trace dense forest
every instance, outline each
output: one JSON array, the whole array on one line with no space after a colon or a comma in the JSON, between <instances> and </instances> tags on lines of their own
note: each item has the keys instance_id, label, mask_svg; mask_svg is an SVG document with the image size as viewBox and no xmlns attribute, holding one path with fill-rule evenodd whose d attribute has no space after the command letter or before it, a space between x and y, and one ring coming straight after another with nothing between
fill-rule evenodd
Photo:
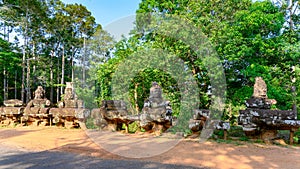
<instances>
[{"instance_id":1,"label":"dense forest","mask_svg":"<svg viewBox=\"0 0 300 169\"><path fill-rule=\"evenodd\" d=\"M84 99L87 107L99 104L103 100L114 99L112 85L118 66L132 57L136 53L150 51L144 55L150 55L153 49L163 49L174 55L178 56L192 74L193 79L198 87L197 95L199 102L198 108L208 109L211 104L211 82L210 71L204 63L202 58L197 57L197 52L192 45L163 33L157 27L171 16L177 16L202 32L204 37L208 40L220 59L226 80L226 104L223 118L229 120L234 123L240 109L244 108L244 101L252 95L255 77L260 76L266 81L268 88L268 97L277 100L277 104L273 105L272 109L290 110L295 103L299 108L300 96L299 68L300 58L300 1L292 0L255 1L247 0L217 0L213 1L201 0L141 0L139 7L136 12L135 28L131 31L131 35L117 42L107 33L84 6L77 4L65 4L58 0L0 0L0 34L0 55L1 89L0 102L6 99L18 98L26 102L32 97L32 92L38 85L42 85L47 91L47 98L56 103L63 94L64 85L66 81L73 81L78 88L78 95ZM174 112L177 116L180 110L182 95L179 84L169 71L147 67L130 77L128 85L130 106L134 112L139 112L143 106L143 102L149 95L149 88L154 80L163 88L165 98L171 101ZM135 61L132 65L142 65L143 59ZM184 35L192 40L191 35ZM12 39L13 35L18 35Z\"/></svg>"}]
</instances>

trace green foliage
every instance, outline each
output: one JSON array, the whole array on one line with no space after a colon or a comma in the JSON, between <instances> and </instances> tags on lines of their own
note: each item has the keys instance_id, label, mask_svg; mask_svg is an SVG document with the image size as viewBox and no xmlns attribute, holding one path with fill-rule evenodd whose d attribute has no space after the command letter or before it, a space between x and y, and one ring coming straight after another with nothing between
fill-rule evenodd
<instances>
[{"instance_id":1,"label":"green foliage","mask_svg":"<svg viewBox=\"0 0 300 169\"><path fill-rule=\"evenodd\" d=\"M198 58L199 52L194 49L204 50L200 46L194 47L195 43L189 43L181 38L185 37L190 42L196 42L208 39L216 51L222 63L222 67L225 71L227 91L226 95L227 99L223 119L230 121L232 125L236 124L238 110L245 109L244 102L253 94L253 86L255 77L260 76L266 81L268 88L268 97L278 101L271 109L291 109L293 102L300 108L300 71L299 30L300 16L298 12L292 14L287 4L275 5L270 1L232 0L223 1L219 0L212 1L202 0L191 1L187 0L142 0L137 11L136 26L128 39L124 38L117 42L95 22L95 18L91 14L82 4L65 4L58 0L43 1L35 0L14 1L6 0L0 2L1 9L0 18L5 21L0 23L1 30L6 30L0 40L0 63L1 79L7 78L9 88L15 85L14 79L20 79L26 72L26 59L30 59L31 76L29 82L32 88L41 85L46 87L47 95L55 98L55 90L59 99L60 93L59 89L65 84L61 84L61 76L63 72L65 81L71 81L73 74L78 75L75 81L78 88L77 95L85 101L87 107L94 107L103 100L113 99L112 92L112 80L120 65L137 53L143 51L148 55L152 55L152 49L163 49L183 61L187 70L191 71L199 91L192 97L199 98L199 108L210 109L212 97L209 93L209 88L220 75L211 73L213 68L207 66L216 61L212 59ZM183 97L180 93L180 86L172 74L163 69L145 67L129 80L129 100L132 111L141 111L144 101L149 95L150 82L156 81L162 86L165 100L170 100L175 116L179 116L179 113L184 107L180 101ZM168 18L169 13L185 21L186 26L176 23L163 25L160 21ZM24 46L19 46L18 38L12 45L7 40L13 29L25 40ZM193 31L179 31L189 24L191 24L200 30L203 35L195 36ZM20 96L21 82L16 82L18 98ZM174 30L178 30L177 36L173 37L168 35ZM22 64L21 52L24 48L25 63ZM142 63L135 63L133 58L128 66ZM296 87L295 93L291 91L292 85ZM163 64L154 60L153 63L159 65ZM61 66L64 57L65 67ZM171 56L165 55L166 61ZM1 91L5 87L0 84ZM218 83L222 88L225 84ZM0 102L4 97L0 95ZM294 65L294 71L290 70ZM10 93L8 97L14 97ZM158 29L162 26L163 30Z\"/></svg>"},{"instance_id":2,"label":"green foliage","mask_svg":"<svg viewBox=\"0 0 300 169\"><path fill-rule=\"evenodd\" d=\"M135 122L132 123L128 125L128 132L130 133L134 133L139 130L140 130L140 128L139 123L135 121ZM126 130L125 129L126 125L124 124L123 123L122 129Z\"/></svg>"},{"instance_id":3,"label":"green foliage","mask_svg":"<svg viewBox=\"0 0 300 169\"><path fill-rule=\"evenodd\" d=\"M242 127L238 126L231 126L230 130L228 131L228 135L231 137L245 137L245 132L244 132Z\"/></svg>"},{"instance_id":4,"label":"green foliage","mask_svg":"<svg viewBox=\"0 0 300 169\"><path fill-rule=\"evenodd\" d=\"M90 117L88 117L85 123L85 124L88 130L89 129L98 129L99 127L94 124L94 119Z\"/></svg>"},{"instance_id":5,"label":"green foliage","mask_svg":"<svg viewBox=\"0 0 300 169\"><path fill-rule=\"evenodd\" d=\"M292 102L299 103L299 90L297 87L295 93L291 94L291 86L299 86L299 81L296 77L296 82L291 82L291 76L298 77L299 74L290 72L290 68L294 65L299 73L297 65L299 62L299 51L297 47L299 44L299 34L283 30L285 26L286 19L284 6L276 6L269 1L253 2L248 0L238 1L206 1L202 0L194 1L173 1L143 0L140 4L137 13L136 27L132 32L132 36L128 39L124 39L117 43L115 47L115 57L105 62L99 66L98 77L100 92L99 101L112 98L111 81L117 67L127 58L138 51L154 49L164 49L182 59L186 65L191 70L200 90L199 95L200 99L199 108L209 108L211 105L211 97L208 93L210 84L213 80L214 76L209 76L209 70L206 66L205 60L197 58L197 51L194 51L191 45L183 42L179 37L188 36L192 42L193 38L186 34L176 38L167 36L163 31L157 31L161 19L166 19L169 14L179 15L183 19L190 21L205 34L212 43L223 63L223 68L225 71L227 87L227 99L225 109L223 116L223 120L228 120L232 125L236 125L239 111L246 108L244 104L246 99L250 98L253 92L253 88L255 77L260 76L266 81L268 88L268 97L277 100L277 105L272 106L272 109L291 109ZM173 85L176 83L169 74L161 70L151 69L144 69L137 74L131 81L130 86L130 103L140 110L142 108L144 99L148 97L151 81L157 81L162 86L167 99L171 100L173 109L176 115L180 108L180 103L176 101L181 97L177 90L169 90L168 86ZM169 28L167 25L164 32L168 32ZM151 23L154 19L157 23Z\"/></svg>"},{"instance_id":6,"label":"green foliage","mask_svg":"<svg viewBox=\"0 0 300 169\"><path fill-rule=\"evenodd\" d=\"M1 38L0 39L0 72L2 72L0 76L2 78L0 79L5 79L7 82L6 86L10 86L14 85L12 79L18 78L18 74L17 76L15 72L20 71L21 65L20 55L15 51L15 47L12 44L5 40ZM0 95L0 103L1 105L4 99L3 95ZM12 95L13 94L6 93L6 97L11 97ZM5 88L4 87L4 85L2 82L0 85L1 89Z\"/></svg>"},{"instance_id":7,"label":"green foliage","mask_svg":"<svg viewBox=\"0 0 300 169\"><path fill-rule=\"evenodd\" d=\"M247 108L246 107L244 104L236 105L231 104L233 103L227 103L225 109L224 114L222 118L224 118L221 120L228 121L229 121L231 125L232 126L238 125L237 124L237 122L239 114L239 110L243 110Z\"/></svg>"},{"instance_id":8,"label":"green foliage","mask_svg":"<svg viewBox=\"0 0 300 169\"><path fill-rule=\"evenodd\" d=\"M242 136L241 138L240 136L240 141L249 141L249 138L246 136Z\"/></svg>"},{"instance_id":9,"label":"green foliage","mask_svg":"<svg viewBox=\"0 0 300 169\"><path fill-rule=\"evenodd\" d=\"M1 11L0 12L1 23L0 24L4 39L8 40L13 30L18 33L18 37L15 37L15 41L11 48L3 47L4 41L0 40L0 51L8 50L0 54L5 57L2 63L12 65L5 65L5 69L9 72L7 73L8 89L16 85L17 89L17 98L20 99L21 89L25 86L31 86L31 92L39 85L42 85L46 90L47 97L54 101L55 96L60 99L61 88L57 84L63 85L67 81L71 81L76 67L80 67L73 62L78 61L82 61L86 54L87 47L84 47L84 42L90 38L96 30L96 28L101 29L101 26L95 23L95 19L87 9L82 4L70 4L66 5L59 0L42 1L36 0L32 0L16 1L6 0L0 2ZM22 88L21 80L18 80L17 84L12 84L15 78L18 79L27 78L28 75L29 79L25 79L25 84ZM24 39L24 44L19 45L19 39ZM11 96L11 90L8 95L9 98L16 96ZM86 68L91 65L83 64ZM27 65L31 71L27 72ZM23 57L21 56L20 51L22 51ZM62 82L62 73L64 78ZM62 62L65 62L64 67ZM21 62L23 58L23 65Z\"/></svg>"}]
</instances>

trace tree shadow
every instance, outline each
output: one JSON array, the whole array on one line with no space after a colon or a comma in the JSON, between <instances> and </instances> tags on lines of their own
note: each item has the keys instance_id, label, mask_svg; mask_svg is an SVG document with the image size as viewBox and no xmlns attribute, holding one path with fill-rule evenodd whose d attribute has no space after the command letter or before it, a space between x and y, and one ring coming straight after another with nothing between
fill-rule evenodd
<instances>
[{"instance_id":1,"label":"tree shadow","mask_svg":"<svg viewBox=\"0 0 300 169\"><path fill-rule=\"evenodd\" d=\"M10 151L0 155L0 168L15 168L38 169L42 168L45 169L62 169L75 168L73 169L80 168L91 168L120 169L155 169L159 168L166 169L183 169L181 168L194 169L198 167L193 167L181 165L163 164L154 162L150 162L134 160L112 160L97 158L89 156L85 156L67 152L50 151L34 152L29 153L17 151Z\"/></svg>"},{"instance_id":2,"label":"tree shadow","mask_svg":"<svg viewBox=\"0 0 300 169\"><path fill-rule=\"evenodd\" d=\"M34 132L36 131L35 129L27 130L20 130L17 128L2 128L4 129L0 129L0 139L5 139L14 137L18 137L22 135L24 135L28 133Z\"/></svg>"}]
</instances>

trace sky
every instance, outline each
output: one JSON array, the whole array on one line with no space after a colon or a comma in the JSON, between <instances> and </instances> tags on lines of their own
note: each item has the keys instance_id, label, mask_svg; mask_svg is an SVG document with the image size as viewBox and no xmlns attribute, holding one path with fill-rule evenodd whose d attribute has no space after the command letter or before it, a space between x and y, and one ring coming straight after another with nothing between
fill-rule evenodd
<instances>
[{"instance_id":1,"label":"sky","mask_svg":"<svg viewBox=\"0 0 300 169\"><path fill-rule=\"evenodd\" d=\"M96 22L102 24L100 25L105 26L114 21L127 16L135 14L135 12L138 8L138 6L141 1L142 0L62 0L64 3L71 4L77 3L86 6L88 10L92 12L92 15L96 18Z\"/></svg>"},{"instance_id":2,"label":"sky","mask_svg":"<svg viewBox=\"0 0 300 169\"><path fill-rule=\"evenodd\" d=\"M102 25L103 29L107 31L113 36L114 36L116 40L120 40L122 35L127 36L129 32L133 27L133 23L135 18L135 13L138 8L139 4L142 0L62 0L64 3L69 4L75 4L73 3L81 4L87 7L87 8L92 14L95 18L97 23Z\"/></svg>"}]
</instances>

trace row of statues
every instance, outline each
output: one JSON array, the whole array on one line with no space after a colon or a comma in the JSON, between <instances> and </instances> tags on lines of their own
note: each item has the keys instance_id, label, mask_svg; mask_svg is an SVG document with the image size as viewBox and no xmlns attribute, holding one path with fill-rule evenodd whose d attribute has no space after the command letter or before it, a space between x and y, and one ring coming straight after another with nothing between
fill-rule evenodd
<instances>
[{"instance_id":1,"label":"row of statues","mask_svg":"<svg viewBox=\"0 0 300 169\"><path fill-rule=\"evenodd\" d=\"M118 100L106 100L102 101L102 106L98 109L93 109L91 115L94 120L94 124L101 128L99 129L119 130L124 123L126 132L128 132L128 125L136 121L139 125L142 128L146 131L150 132L154 132L157 134L159 134L172 126L172 109L169 101L163 100L161 87L154 81L150 90L150 95L148 99L144 101L144 106L141 113L136 115L133 115L128 112L127 107L124 101Z\"/></svg>"},{"instance_id":2,"label":"row of statues","mask_svg":"<svg viewBox=\"0 0 300 169\"><path fill-rule=\"evenodd\" d=\"M14 125L20 123L20 125L33 125L37 126L41 125L44 126L49 125L51 126L52 124L64 126L68 128L77 127L85 127L84 122L91 112L87 109L83 109L83 101L77 99L73 86L71 82L67 82L65 93L63 101L59 102L57 108L52 104L50 100L47 99L45 91L42 86L38 86L34 93L34 99L31 100L24 106L22 101L15 99L3 101L5 106L0 108L0 125Z\"/></svg>"},{"instance_id":3,"label":"row of statues","mask_svg":"<svg viewBox=\"0 0 300 169\"><path fill-rule=\"evenodd\" d=\"M144 101L144 105L141 113L135 115L128 112L127 107L125 102L121 100L103 100L100 108L93 109L90 114L90 110L84 108L82 99L80 101L75 93L72 83L68 82L67 83L63 100L59 102L57 107L54 107L50 101L46 97L45 91L40 85L34 93L34 98L24 107L22 102L16 99L4 101L5 107L0 107L0 124L5 125L12 123L18 122L37 125L52 125L53 123L57 125L62 125L70 128L75 126L85 128L84 123L89 116L94 120L94 124L101 129L118 130L122 128L125 123L125 131L128 132L128 125L134 122L138 122L139 127L149 132L153 132L159 134L165 131L171 127L173 123L173 119L172 108L170 102L163 99L162 94L162 88L155 82L152 83L149 98ZM293 142L292 138L295 131L300 128L300 120L297 120L297 111L293 110L271 110L272 104L276 104L276 100L267 98L267 86L265 82L261 77L256 77L252 97L245 101L247 109L239 111L238 124L243 127L245 134L250 137L259 137L267 142L277 137L277 130L290 130L290 142ZM210 110L205 110L195 109L193 115L189 122L189 128L195 133L200 131L204 128L210 114ZM227 131L230 129L229 123L221 121L215 125L215 129Z\"/></svg>"}]
</instances>

